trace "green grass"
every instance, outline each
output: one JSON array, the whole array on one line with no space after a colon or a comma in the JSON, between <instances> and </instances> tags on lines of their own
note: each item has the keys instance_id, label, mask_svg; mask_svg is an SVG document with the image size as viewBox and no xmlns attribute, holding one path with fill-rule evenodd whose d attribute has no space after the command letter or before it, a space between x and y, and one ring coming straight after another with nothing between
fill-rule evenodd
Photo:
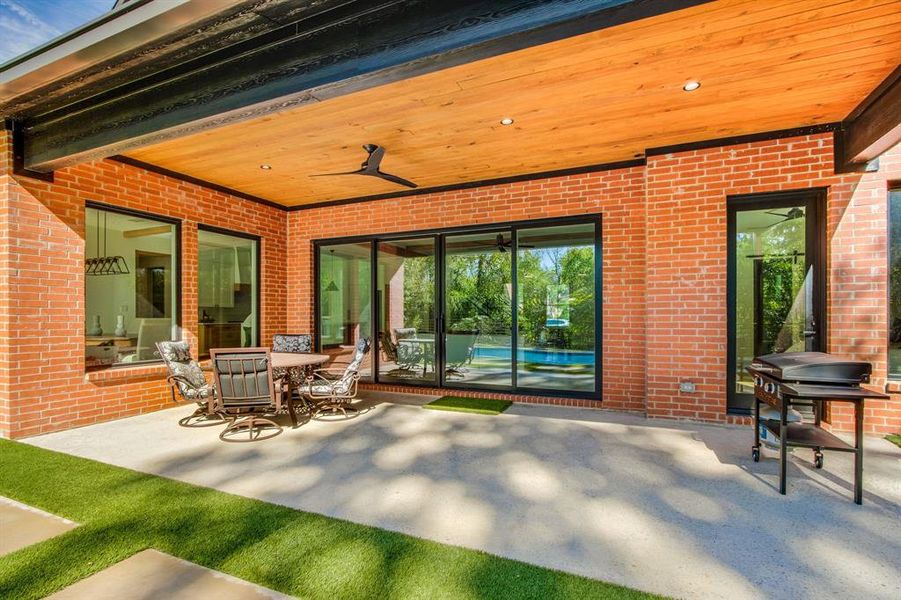
<instances>
[{"instance_id":1,"label":"green grass","mask_svg":"<svg viewBox=\"0 0 901 600\"><path fill-rule=\"evenodd\" d=\"M62 535L0 557L0 598L41 598L149 547L291 595L314 599L439 598L535 598L559 600L571 598L655 598L635 590L469 550L271 504L5 440L0 440L0 494L77 522L80 526ZM380 490L371 490L375 499Z\"/></svg>"},{"instance_id":2,"label":"green grass","mask_svg":"<svg viewBox=\"0 0 901 600\"><path fill-rule=\"evenodd\" d=\"M886 435L885 439L900 447L901 447L901 434L888 434L890 435Z\"/></svg>"},{"instance_id":3,"label":"green grass","mask_svg":"<svg viewBox=\"0 0 901 600\"><path fill-rule=\"evenodd\" d=\"M493 399L462 397L460 396L444 396L424 405L423 407L429 409L464 412L492 415L497 415L505 411L513 403L508 401Z\"/></svg>"}]
</instances>

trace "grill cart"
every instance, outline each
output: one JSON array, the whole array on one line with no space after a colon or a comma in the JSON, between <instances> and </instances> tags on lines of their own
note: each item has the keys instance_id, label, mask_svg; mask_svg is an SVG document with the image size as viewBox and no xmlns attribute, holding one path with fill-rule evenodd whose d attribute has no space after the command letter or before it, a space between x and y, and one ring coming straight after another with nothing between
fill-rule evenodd
<instances>
[{"instance_id":1,"label":"grill cart","mask_svg":"<svg viewBox=\"0 0 901 600\"><path fill-rule=\"evenodd\" d=\"M793 447L811 448L814 452L815 468L823 468L823 451L837 451L853 453L855 457L854 478L854 502L862 504L863 436L864 402L866 398L889 398L884 394L864 388L861 384L868 383L872 369L869 363L849 360L818 352L771 354L757 357L747 369L754 378L755 400L755 437L751 455L756 463L760 457L760 431L762 426L779 439L780 480L779 491L783 496L786 492L786 471L787 449ZM850 444L822 428L821 421L829 402L848 402L854 404L854 444ZM788 415L793 406L805 406L813 409L814 423L789 422ZM779 411L780 419L761 418L761 402Z\"/></svg>"}]
</instances>

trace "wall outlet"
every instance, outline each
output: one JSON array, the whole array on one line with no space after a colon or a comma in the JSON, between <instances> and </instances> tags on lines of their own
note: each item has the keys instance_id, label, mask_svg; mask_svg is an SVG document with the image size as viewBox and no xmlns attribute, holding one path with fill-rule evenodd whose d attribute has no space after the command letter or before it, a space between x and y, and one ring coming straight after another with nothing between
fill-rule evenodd
<instances>
[{"instance_id":1,"label":"wall outlet","mask_svg":"<svg viewBox=\"0 0 901 600\"><path fill-rule=\"evenodd\" d=\"M693 393L697 390L694 382L690 381L681 381L679 387L679 391L685 393Z\"/></svg>"}]
</instances>

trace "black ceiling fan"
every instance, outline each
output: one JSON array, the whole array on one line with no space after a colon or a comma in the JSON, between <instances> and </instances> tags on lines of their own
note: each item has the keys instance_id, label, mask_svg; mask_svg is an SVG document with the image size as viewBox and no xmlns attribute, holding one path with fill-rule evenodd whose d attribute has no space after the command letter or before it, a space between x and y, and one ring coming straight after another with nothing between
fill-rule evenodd
<instances>
[{"instance_id":1,"label":"black ceiling fan","mask_svg":"<svg viewBox=\"0 0 901 600\"><path fill-rule=\"evenodd\" d=\"M782 217L782 220L775 223L772 226L788 221L796 219L803 217L805 213L803 209L799 207L791 207L787 213L781 213L773 211L765 211L769 214L776 216Z\"/></svg>"},{"instance_id":2,"label":"black ceiling fan","mask_svg":"<svg viewBox=\"0 0 901 600\"><path fill-rule=\"evenodd\" d=\"M507 249L511 247L513 242L512 238L505 242L503 234L499 233L496 238L496 245L499 251L503 253L507 252ZM517 248L526 249L531 249L536 246L519 243Z\"/></svg>"},{"instance_id":3,"label":"black ceiling fan","mask_svg":"<svg viewBox=\"0 0 901 600\"><path fill-rule=\"evenodd\" d=\"M381 171L379 167L382 160L385 154L385 148L375 144L366 144L362 146L368 154L367 159L361 164L361 168L358 170L346 172L318 174L310 175L314 177L349 175L362 175L376 177L397 184L412 188L418 188L417 184L403 178L387 173Z\"/></svg>"}]
</instances>

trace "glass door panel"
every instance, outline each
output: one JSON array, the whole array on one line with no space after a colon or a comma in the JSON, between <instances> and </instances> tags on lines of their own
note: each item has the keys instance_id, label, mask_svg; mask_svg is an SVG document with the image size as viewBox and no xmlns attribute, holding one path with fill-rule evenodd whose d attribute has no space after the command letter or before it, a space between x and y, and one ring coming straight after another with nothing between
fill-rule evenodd
<instances>
[{"instance_id":1,"label":"glass door panel","mask_svg":"<svg viewBox=\"0 0 901 600\"><path fill-rule=\"evenodd\" d=\"M436 293L436 243L433 237L425 238L379 241L377 245L377 286L379 334L379 381L438 382L436 338L435 329L437 318Z\"/></svg>"},{"instance_id":2,"label":"glass door panel","mask_svg":"<svg viewBox=\"0 0 901 600\"><path fill-rule=\"evenodd\" d=\"M753 401L754 383L746 369L754 357L772 353L815 351L821 347L818 324L817 242L818 231L815 217L810 214L815 208L814 203L799 199L796 204L771 202L734 211L731 215L733 238L730 242L730 268L734 283L734 292L730 313L734 334L730 342L730 389L728 405L730 410L741 412L750 410Z\"/></svg>"},{"instance_id":3,"label":"glass door panel","mask_svg":"<svg viewBox=\"0 0 901 600\"><path fill-rule=\"evenodd\" d=\"M371 242L345 244L324 245L319 248L319 273L318 296L319 316L318 331L320 348L323 353L332 356L328 366L341 367L350 362L357 341L362 337L372 337L371 321L372 317L372 275ZM371 351L365 360L360 372L362 377L371 377Z\"/></svg>"},{"instance_id":4,"label":"glass door panel","mask_svg":"<svg viewBox=\"0 0 901 600\"><path fill-rule=\"evenodd\" d=\"M517 230L517 387L590 392L595 391L595 299L595 223Z\"/></svg>"},{"instance_id":5,"label":"glass door panel","mask_svg":"<svg viewBox=\"0 0 901 600\"><path fill-rule=\"evenodd\" d=\"M448 385L512 387L512 268L511 231L458 235L446 235L445 240L443 330L444 352L444 381Z\"/></svg>"}]
</instances>

